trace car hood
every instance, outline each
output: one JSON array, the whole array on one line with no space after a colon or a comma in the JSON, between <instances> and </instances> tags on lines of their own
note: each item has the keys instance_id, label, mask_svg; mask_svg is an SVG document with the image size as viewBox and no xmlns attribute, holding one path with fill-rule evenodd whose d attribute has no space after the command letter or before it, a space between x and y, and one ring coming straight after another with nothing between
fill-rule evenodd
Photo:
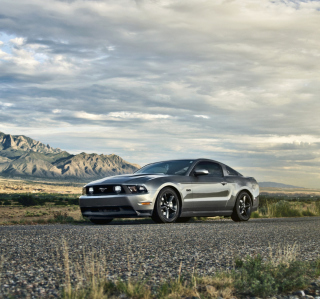
<instances>
[{"instance_id":1,"label":"car hood","mask_svg":"<svg viewBox=\"0 0 320 299\"><path fill-rule=\"evenodd\" d=\"M141 184L145 183L150 180L163 177L169 177L169 175L161 174L130 174L126 175L120 175L108 177L98 180L89 183L87 186L105 184Z\"/></svg>"}]
</instances>

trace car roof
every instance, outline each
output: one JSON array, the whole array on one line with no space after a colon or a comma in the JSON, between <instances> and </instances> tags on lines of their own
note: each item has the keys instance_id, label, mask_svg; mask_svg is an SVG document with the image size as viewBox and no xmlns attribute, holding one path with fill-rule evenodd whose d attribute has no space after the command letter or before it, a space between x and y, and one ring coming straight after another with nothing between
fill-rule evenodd
<instances>
[{"instance_id":1,"label":"car roof","mask_svg":"<svg viewBox=\"0 0 320 299\"><path fill-rule=\"evenodd\" d=\"M186 158L184 159L175 159L159 161L154 162L150 163L147 164L142 167L153 164L158 163L173 161L178 161L189 160L193 160L193 164L194 163L201 161L209 161L217 163L224 165L225 165L224 163L214 160L207 158L198 158L194 159L190 158L191 159Z\"/></svg>"}]
</instances>

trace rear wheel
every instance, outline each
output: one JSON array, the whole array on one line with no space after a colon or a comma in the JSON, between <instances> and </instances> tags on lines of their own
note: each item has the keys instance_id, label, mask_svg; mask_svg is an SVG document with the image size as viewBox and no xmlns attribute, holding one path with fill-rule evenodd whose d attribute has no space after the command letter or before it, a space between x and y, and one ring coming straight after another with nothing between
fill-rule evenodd
<instances>
[{"instance_id":1,"label":"rear wheel","mask_svg":"<svg viewBox=\"0 0 320 299\"><path fill-rule=\"evenodd\" d=\"M91 222L95 224L104 225L108 224L114 219L110 218L112 219L90 219Z\"/></svg>"},{"instance_id":2,"label":"rear wheel","mask_svg":"<svg viewBox=\"0 0 320 299\"><path fill-rule=\"evenodd\" d=\"M250 197L248 193L244 191L238 195L234 208L233 212L231 216L232 220L235 221L247 221L250 219L251 213L251 208L252 206Z\"/></svg>"},{"instance_id":3,"label":"rear wheel","mask_svg":"<svg viewBox=\"0 0 320 299\"><path fill-rule=\"evenodd\" d=\"M163 189L162 189L158 195L157 198L155 205L154 211L152 217L153 220L158 223L171 223L176 221L180 213L180 204L179 199L177 194L172 188L168 187L167 187Z\"/></svg>"}]
</instances>

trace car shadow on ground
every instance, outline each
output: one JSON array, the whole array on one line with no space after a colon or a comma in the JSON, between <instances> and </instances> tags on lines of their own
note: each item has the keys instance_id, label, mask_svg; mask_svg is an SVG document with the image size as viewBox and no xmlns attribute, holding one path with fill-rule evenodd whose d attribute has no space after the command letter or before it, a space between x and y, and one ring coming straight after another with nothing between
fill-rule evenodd
<instances>
[{"instance_id":1,"label":"car shadow on ground","mask_svg":"<svg viewBox=\"0 0 320 299\"><path fill-rule=\"evenodd\" d=\"M131 219L126 220L124 219L118 220L114 219L111 223L105 224L95 224L88 222L86 222L87 225L94 226L99 226L126 225L139 225L146 224L151 225L149 224L158 225L184 225L191 224L210 223L220 223L225 222L223 223L230 222L230 220L228 219L210 221L194 220L190 220L189 222L181 223L171 223L163 224L165 223L160 224L155 222L150 218L144 218L142 219L133 220Z\"/></svg>"},{"instance_id":2,"label":"car shadow on ground","mask_svg":"<svg viewBox=\"0 0 320 299\"><path fill-rule=\"evenodd\" d=\"M239 224L245 224L249 225L252 224L256 225L258 221L258 223L267 223L284 222L288 223L293 222L298 222L313 221L317 219L320 220L320 217L316 217L297 217L275 218L252 218L248 221L240 222L235 222L230 219L231 218L212 220L190 220L189 222L183 223L161 224L162 225L180 225L197 224L201 224L224 225L232 223L236 225ZM133 219L124 220L126 219L120 220L114 220L110 223L105 225L95 224L88 222L84 225L97 226L109 226L118 225L116 226L123 225L123 226L130 225L141 225L146 224L151 225L149 224L158 225L152 219L148 218L142 218L144 219L131 220Z\"/></svg>"}]
</instances>

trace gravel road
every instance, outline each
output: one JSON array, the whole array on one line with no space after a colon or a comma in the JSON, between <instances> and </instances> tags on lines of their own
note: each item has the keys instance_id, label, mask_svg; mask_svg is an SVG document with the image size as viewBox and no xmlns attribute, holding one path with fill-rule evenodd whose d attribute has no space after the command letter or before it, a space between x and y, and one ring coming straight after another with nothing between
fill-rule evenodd
<instances>
[{"instance_id":1,"label":"gravel road","mask_svg":"<svg viewBox=\"0 0 320 299\"><path fill-rule=\"evenodd\" d=\"M0 226L0 254L2 262L0 288L0 297L9 292L19 297L58 296L59 292L66 280L66 255L68 255L72 283L79 283L85 271L91 270L92 260L100 261L95 265L104 269L99 271L111 279L134 277L138 276L149 279L150 283L156 284L169 277L176 277L180 267L183 275L189 275L194 271L200 274L207 274L214 273L217 269L231 267L234 256L245 256L259 253L268 257L271 251L296 246L299 259L312 260L320 256L320 217L303 217L305 218L260 219L252 219L245 223L236 223L228 220L161 225L143 221L127 222L116 222L109 226L90 225L46 225L24 226Z\"/></svg>"}]
</instances>

